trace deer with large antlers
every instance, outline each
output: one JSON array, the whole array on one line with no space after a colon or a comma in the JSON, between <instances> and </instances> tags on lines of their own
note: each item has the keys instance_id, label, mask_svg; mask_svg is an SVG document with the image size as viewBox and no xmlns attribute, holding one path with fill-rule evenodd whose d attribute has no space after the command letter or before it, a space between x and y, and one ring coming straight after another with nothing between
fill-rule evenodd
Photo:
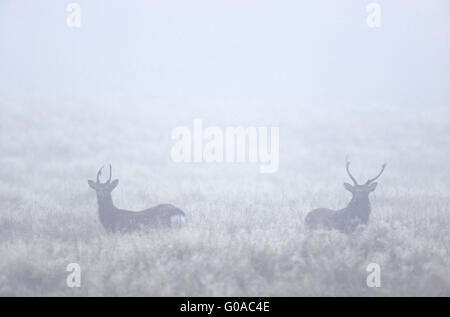
<instances>
[{"instance_id":1,"label":"deer with large antlers","mask_svg":"<svg viewBox=\"0 0 450 317\"><path fill-rule=\"evenodd\" d=\"M336 229L345 233L353 233L359 226L368 224L371 210L371 207L369 199L369 194L375 190L377 186L377 182L375 182L381 175L386 167L386 163L383 164L381 170L377 176L368 180L365 184L359 185L350 172L349 168L350 162L346 161L346 170L348 175L354 184L344 183L344 187L352 193L352 198L347 207L340 210L333 210L325 208L314 209L307 214L305 221L308 228L315 229L319 228L328 229Z\"/></svg>"},{"instance_id":2,"label":"deer with large antlers","mask_svg":"<svg viewBox=\"0 0 450 317\"><path fill-rule=\"evenodd\" d=\"M110 172L109 179L104 183L99 182L103 167L98 172L96 182L88 179L88 185L96 191L98 203L98 210L100 221L104 228L109 232L128 232L146 228L175 227L181 226L185 221L185 215L183 211L169 204L163 204L138 212L125 210L115 207L112 200L111 193L118 184L118 178L111 182L112 169L110 164Z\"/></svg>"}]
</instances>

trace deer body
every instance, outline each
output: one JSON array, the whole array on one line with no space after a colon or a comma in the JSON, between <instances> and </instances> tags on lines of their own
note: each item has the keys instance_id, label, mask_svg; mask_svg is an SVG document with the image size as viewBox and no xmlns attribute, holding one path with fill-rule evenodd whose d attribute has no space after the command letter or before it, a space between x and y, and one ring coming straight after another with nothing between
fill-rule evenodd
<instances>
[{"instance_id":1,"label":"deer body","mask_svg":"<svg viewBox=\"0 0 450 317\"><path fill-rule=\"evenodd\" d=\"M339 210L335 210L324 208L313 209L306 217L306 223L310 228L315 229L322 227L326 229L335 229L344 232L353 232L359 225L367 225L369 222L369 218L371 210L370 203L367 198L367 201L361 200L359 201L353 197L347 207Z\"/></svg>"},{"instance_id":2,"label":"deer body","mask_svg":"<svg viewBox=\"0 0 450 317\"><path fill-rule=\"evenodd\" d=\"M110 179L105 183L100 183L99 179L101 168L97 175L97 182L89 180L89 186L96 190L97 195L99 219L104 228L109 232L126 232L135 231L146 228L180 227L185 221L185 215L183 211L169 204L162 204L139 212L120 209L115 206L112 200L111 193L118 183L117 179L111 182L111 166L110 169Z\"/></svg>"},{"instance_id":3,"label":"deer body","mask_svg":"<svg viewBox=\"0 0 450 317\"><path fill-rule=\"evenodd\" d=\"M373 192L377 187L377 183L375 181L383 172L386 165L384 163L380 173L374 178L368 180L364 185L359 185L349 171L349 161L346 165L347 172L354 184L344 183L345 188L352 193L352 198L347 207L339 210L334 210L323 208L314 209L307 214L305 221L307 227L311 229L316 229L320 228L327 229L335 229L345 233L353 233L358 227L368 225L370 216L371 208L369 197L369 193Z\"/></svg>"}]
</instances>

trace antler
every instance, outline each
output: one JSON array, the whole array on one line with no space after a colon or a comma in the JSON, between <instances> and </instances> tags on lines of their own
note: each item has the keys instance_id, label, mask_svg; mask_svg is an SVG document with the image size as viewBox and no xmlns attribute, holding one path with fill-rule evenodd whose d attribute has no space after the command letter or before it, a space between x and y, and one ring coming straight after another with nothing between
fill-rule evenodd
<instances>
[{"instance_id":1,"label":"antler","mask_svg":"<svg viewBox=\"0 0 450 317\"><path fill-rule=\"evenodd\" d=\"M100 183L100 177L102 173L102 170L104 166L102 166L98 172L97 175L97 183ZM110 173L109 174L109 179L104 183L107 184L105 183L110 183L112 176L112 168L110 163L109 166Z\"/></svg>"},{"instance_id":2,"label":"antler","mask_svg":"<svg viewBox=\"0 0 450 317\"><path fill-rule=\"evenodd\" d=\"M366 183L366 185L367 185L373 182L380 177L384 170L387 164L388 163L384 163L382 166L382 168L378 175L377 176L373 178L368 180Z\"/></svg>"},{"instance_id":3,"label":"antler","mask_svg":"<svg viewBox=\"0 0 450 317\"><path fill-rule=\"evenodd\" d=\"M348 175L351 179L353 181L354 185L358 185L357 181L356 180L351 174L349 168L350 163L347 159L346 162L346 170Z\"/></svg>"},{"instance_id":4,"label":"antler","mask_svg":"<svg viewBox=\"0 0 450 317\"><path fill-rule=\"evenodd\" d=\"M97 183L101 183L100 182L99 176L100 177L102 173L102 170L104 166L102 166L99 170L97 174L97 180L96 178Z\"/></svg>"},{"instance_id":5,"label":"antler","mask_svg":"<svg viewBox=\"0 0 450 317\"><path fill-rule=\"evenodd\" d=\"M109 183L110 183L112 175L112 169L111 164L109 164L109 168L110 172L109 175L110 173L108 181L106 182Z\"/></svg>"}]
</instances>

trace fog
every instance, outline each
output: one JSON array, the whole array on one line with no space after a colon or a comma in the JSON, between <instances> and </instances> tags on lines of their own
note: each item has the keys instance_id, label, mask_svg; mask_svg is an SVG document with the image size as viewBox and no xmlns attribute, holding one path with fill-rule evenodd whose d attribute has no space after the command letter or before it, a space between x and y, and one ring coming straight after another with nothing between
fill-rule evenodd
<instances>
[{"instance_id":1,"label":"fog","mask_svg":"<svg viewBox=\"0 0 450 317\"><path fill-rule=\"evenodd\" d=\"M377 1L381 9L380 27L368 26L367 2L355 1L79 1L81 27L68 27L67 2L0 0L0 296L435 296L450 296L449 212L450 98L450 3L446 1ZM88 186L87 179L95 180L99 168L110 163L119 184L111 195L116 207L136 211L169 202L183 211L187 219L183 228L160 228L127 233L107 233L99 217L96 192ZM362 183L377 175L383 162L389 163L369 197L372 208L368 224L350 234L334 230L309 230L304 223L309 210L321 207L339 209L346 207L352 197L342 184L350 181L345 168L346 157L356 179ZM277 139L244 143L254 160L217 159L229 155L227 131L236 127L258 131L277 131ZM177 160L174 132L182 130L192 142L193 160ZM81 269L81 284L75 287L68 282L68 264L77 263ZM370 287L367 268L372 262L380 266L381 285ZM264 152L277 162L269 173L261 173ZM222 156L201 151L223 148ZM196 122L201 122L203 129L196 133ZM101 182L109 176L106 168Z\"/></svg>"}]
</instances>

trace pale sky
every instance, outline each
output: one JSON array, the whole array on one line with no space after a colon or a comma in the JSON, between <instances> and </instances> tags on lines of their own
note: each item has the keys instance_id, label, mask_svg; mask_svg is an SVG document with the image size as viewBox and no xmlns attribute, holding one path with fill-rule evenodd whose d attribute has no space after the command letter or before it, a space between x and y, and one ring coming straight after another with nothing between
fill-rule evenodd
<instances>
[{"instance_id":1,"label":"pale sky","mask_svg":"<svg viewBox=\"0 0 450 317\"><path fill-rule=\"evenodd\" d=\"M135 1L91 0L77 1L81 7L81 29L70 29L66 23L66 5L72 1L50 0L44 1L0 0L0 96L139 96L180 100L235 98L287 103L324 102L371 103L375 102L426 105L450 104L450 0L414 1L377 1L381 7L381 28L369 28L366 23L368 1L220 0L165 0Z\"/></svg>"}]
</instances>

